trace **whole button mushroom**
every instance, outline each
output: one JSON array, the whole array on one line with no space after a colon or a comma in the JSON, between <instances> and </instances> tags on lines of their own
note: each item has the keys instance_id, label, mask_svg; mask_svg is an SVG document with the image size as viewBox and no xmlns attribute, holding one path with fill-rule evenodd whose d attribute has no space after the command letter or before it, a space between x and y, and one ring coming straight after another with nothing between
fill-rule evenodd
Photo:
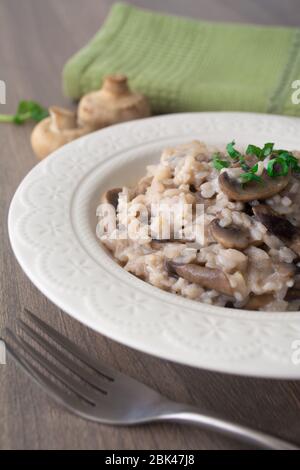
<instances>
[{"instance_id":1,"label":"whole button mushroom","mask_svg":"<svg viewBox=\"0 0 300 470\"><path fill-rule=\"evenodd\" d=\"M92 131L88 126L78 126L77 122L76 113L60 107L53 106L49 108L50 116L44 119L36 125L31 134L31 144L34 152L39 159L43 159L44 158L57 149L67 143Z\"/></svg>"},{"instance_id":2,"label":"whole button mushroom","mask_svg":"<svg viewBox=\"0 0 300 470\"><path fill-rule=\"evenodd\" d=\"M151 116L150 108L146 97L139 93L131 91L128 85L126 76L121 74L109 76L105 78L102 88L98 91L91 92L82 97L79 103L78 110L78 122L83 126L87 125L95 129L99 129L116 123Z\"/></svg>"}]
</instances>

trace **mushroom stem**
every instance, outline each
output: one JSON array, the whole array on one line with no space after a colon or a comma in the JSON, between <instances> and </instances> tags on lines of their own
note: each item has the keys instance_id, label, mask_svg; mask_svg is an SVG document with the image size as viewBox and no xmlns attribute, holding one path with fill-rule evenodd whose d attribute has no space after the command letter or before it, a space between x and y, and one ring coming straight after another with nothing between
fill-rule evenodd
<instances>
[{"instance_id":1,"label":"mushroom stem","mask_svg":"<svg viewBox=\"0 0 300 470\"><path fill-rule=\"evenodd\" d=\"M51 106L49 109L50 116L51 120L50 125L51 130L56 131L71 129L77 128L76 127L76 113L66 109L56 106Z\"/></svg>"},{"instance_id":2,"label":"mushroom stem","mask_svg":"<svg viewBox=\"0 0 300 470\"><path fill-rule=\"evenodd\" d=\"M105 78L103 83L102 90L103 91L109 94L116 96L116 97L130 93L127 76L122 74L118 74L116 75L112 75Z\"/></svg>"},{"instance_id":3,"label":"mushroom stem","mask_svg":"<svg viewBox=\"0 0 300 470\"><path fill-rule=\"evenodd\" d=\"M31 137L31 144L36 156L40 159L44 158L51 153L67 143L91 132L93 130L87 125L83 125L81 126L77 125L77 116L75 112L56 106L49 107L50 116L37 123L32 132Z\"/></svg>"}]
</instances>

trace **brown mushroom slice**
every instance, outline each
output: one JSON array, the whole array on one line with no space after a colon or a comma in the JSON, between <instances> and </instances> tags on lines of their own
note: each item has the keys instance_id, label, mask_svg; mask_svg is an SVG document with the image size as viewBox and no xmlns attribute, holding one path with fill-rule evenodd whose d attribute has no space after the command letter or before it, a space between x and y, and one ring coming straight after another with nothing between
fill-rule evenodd
<instances>
[{"instance_id":1,"label":"brown mushroom slice","mask_svg":"<svg viewBox=\"0 0 300 470\"><path fill-rule=\"evenodd\" d=\"M264 204L260 204L252 208L255 215L258 219L268 230L271 233L277 237L281 240L292 250L298 255L300 255L300 229L295 226L284 217L278 214L272 209L268 206Z\"/></svg>"},{"instance_id":2,"label":"brown mushroom slice","mask_svg":"<svg viewBox=\"0 0 300 470\"><path fill-rule=\"evenodd\" d=\"M293 286L288 290L286 295L284 299L285 300L289 302L296 301L296 300L300 300L300 288L298 287Z\"/></svg>"},{"instance_id":3,"label":"brown mushroom slice","mask_svg":"<svg viewBox=\"0 0 300 470\"><path fill-rule=\"evenodd\" d=\"M228 278L221 270L214 268L210 268L191 263L189 264L177 264L171 261L167 261L167 269L169 273L174 273L190 282L192 282L201 285L201 286L209 289L213 289L221 293L226 295L233 296L233 290L231 286Z\"/></svg>"},{"instance_id":4,"label":"brown mushroom slice","mask_svg":"<svg viewBox=\"0 0 300 470\"><path fill-rule=\"evenodd\" d=\"M105 203L110 204L117 210L118 204L118 200L119 194L122 190L122 188L112 188L114 189L107 190L103 195L101 199L101 203Z\"/></svg>"},{"instance_id":5,"label":"brown mushroom slice","mask_svg":"<svg viewBox=\"0 0 300 470\"><path fill-rule=\"evenodd\" d=\"M288 290L284 299L285 300L290 302L293 301L300 300L300 279L298 278L296 278L296 279L293 286L290 288Z\"/></svg>"},{"instance_id":6,"label":"brown mushroom slice","mask_svg":"<svg viewBox=\"0 0 300 470\"><path fill-rule=\"evenodd\" d=\"M269 303L274 299L273 295L268 293L263 294L259 295L254 295L250 296L248 302L245 304L244 309L251 310L257 310L265 306Z\"/></svg>"},{"instance_id":7,"label":"brown mushroom slice","mask_svg":"<svg viewBox=\"0 0 300 470\"><path fill-rule=\"evenodd\" d=\"M219 185L222 192L226 194L230 200L245 202L256 200L261 200L266 199L282 191L287 185L290 179L290 175L272 178L265 174L263 176L263 181L261 182L251 181L244 185L236 179L230 177L227 171L225 171L219 175Z\"/></svg>"},{"instance_id":8,"label":"brown mushroom slice","mask_svg":"<svg viewBox=\"0 0 300 470\"><path fill-rule=\"evenodd\" d=\"M249 246L249 237L248 232L244 229L233 224L226 227L221 226L218 219L214 219L209 226L211 234L216 241L226 248L234 248L239 250L243 250Z\"/></svg>"}]
</instances>

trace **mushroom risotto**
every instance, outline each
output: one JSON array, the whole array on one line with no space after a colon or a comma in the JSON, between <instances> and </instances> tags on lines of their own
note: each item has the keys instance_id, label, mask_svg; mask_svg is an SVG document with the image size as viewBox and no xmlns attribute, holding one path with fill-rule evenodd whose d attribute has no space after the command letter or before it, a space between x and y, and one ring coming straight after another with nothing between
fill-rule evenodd
<instances>
[{"instance_id":1,"label":"mushroom risotto","mask_svg":"<svg viewBox=\"0 0 300 470\"><path fill-rule=\"evenodd\" d=\"M276 149L272 142L260 147L250 144L243 153L237 150L234 142L228 143L224 151L214 152L201 142L193 142L164 150L158 164L148 166L146 175L137 182L136 186L110 189L103 195L97 211L98 218L97 235L121 266L131 273L156 287L200 302L227 307L271 311L298 310L300 306L300 213L298 209L300 200L300 179L299 152Z\"/></svg>"}]
</instances>

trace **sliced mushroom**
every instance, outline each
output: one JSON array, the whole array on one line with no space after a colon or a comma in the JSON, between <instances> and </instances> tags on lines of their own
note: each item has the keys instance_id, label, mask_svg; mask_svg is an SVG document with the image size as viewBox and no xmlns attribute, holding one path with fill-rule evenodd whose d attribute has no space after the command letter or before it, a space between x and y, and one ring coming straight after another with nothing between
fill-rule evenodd
<instances>
[{"instance_id":1,"label":"sliced mushroom","mask_svg":"<svg viewBox=\"0 0 300 470\"><path fill-rule=\"evenodd\" d=\"M290 302L293 301L300 300L300 279L298 278L296 278L294 285L290 288L288 290L284 299L285 300Z\"/></svg>"},{"instance_id":2,"label":"sliced mushroom","mask_svg":"<svg viewBox=\"0 0 300 470\"><path fill-rule=\"evenodd\" d=\"M116 210L118 206L118 198L119 194L122 190L122 188L114 188L109 190L104 193L101 199L101 203L104 203L111 204L115 209Z\"/></svg>"},{"instance_id":3,"label":"sliced mushroom","mask_svg":"<svg viewBox=\"0 0 300 470\"><path fill-rule=\"evenodd\" d=\"M225 170L219 177L219 185L222 191L227 195L230 200L246 202L254 200L261 200L266 199L282 191L287 185L289 181L290 175L272 178L265 174L262 176L263 180L262 182L251 181L244 185L236 179L231 178Z\"/></svg>"},{"instance_id":4,"label":"sliced mushroom","mask_svg":"<svg viewBox=\"0 0 300 470\"><path fill-rule=\"evenodd\" d=\"M274 299L273 295L268 293L263 294L259 295L254 295L250 296L248 301L245 305L244 308L250 310L257 310L265 306L269 303Z\"/></svg>"},{"instance_id":5,"label":"sliced mushroom","mask_svg":"<svg viewBox=\"0 0 300 470\"><path fill-rule=\"evenodd\" d=\"M264 204L260 204L252 208L253 212L260 222L273 234L281 240L292 250L298 255L300 255L300 229L295 226L284 217L278 214L272 209L268 206Z\"/></svg>"},{"instance_id":6,"label":"sliced mushroom","mask_svg":"<svg viewBox=\"0 0 300 470\"><path fill-rule=\"evenodd\" d=\"M300 300L300 290L299 288L291 287L287 292L287 293L284 299L285 300L289 302L296 301L296 300Z\"/></svg>"},{"instance_id":7,"label":"sliced mushroom","mask_svg":"<svg viewBox=\"0 0 300 470\"><path fill-rule=\"evenodd\" d=\"M248 232L244 229L233 224L227 227L221 227L218 219L214 219L209 225L211 234L216 241L226 248L234 248L240 250L247 248L249 244L249 237Z\"/></svg>"},{"instance_id":8,"label":"sliced mushroom","mask_svg":"<svg viewBox=\"0 0 300 470\"><path fill-rule=\"evenodd\" d=\"M189 281L200 285L205 288L217 290L217 291L226 295L233 296L233 290L231 286L228 278L225 273L218 269L211 268L205 267L195 264L177 264L171 261L167 261L167 269L169 273L173 273Z\"/></svg>"},{"instance_id":9,"label":"sliced mushroom","mask_svg":"<svg viewBox=\"0 0 300 470\"><path fill-rule=\"evenodd\" d=\"M285 300L289 302L300 300L300 288L298 287L293 286L288 290L286 295L284 299Z\"/></svg>"}]
</instances>

